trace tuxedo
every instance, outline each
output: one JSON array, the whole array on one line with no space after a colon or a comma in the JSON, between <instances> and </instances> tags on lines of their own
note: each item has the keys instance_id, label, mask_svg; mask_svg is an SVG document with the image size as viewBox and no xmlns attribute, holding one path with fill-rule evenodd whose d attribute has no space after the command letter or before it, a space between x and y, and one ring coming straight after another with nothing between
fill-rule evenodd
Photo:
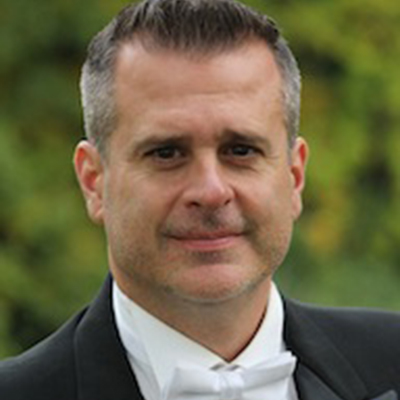
<instances>
[{"instance_id":1,"label":"tuxedo","mask_svg":"<svg viewBox=\"0 0 400 400\"><path fill-rule=\"evenodd\" d=\"M299 359L295 374L296 387L300 400L399 400L397 395L400 391L400 315L375 311L326 309L305 305L286 299L284 337L286 345ZM111 298L111 279L107 279L99 295L91 305L73 318L51 336L24 354L0 363L0 399L9 400L143 400L138 385L128 361L115 324Z\"/></svg>"}]
</instances>

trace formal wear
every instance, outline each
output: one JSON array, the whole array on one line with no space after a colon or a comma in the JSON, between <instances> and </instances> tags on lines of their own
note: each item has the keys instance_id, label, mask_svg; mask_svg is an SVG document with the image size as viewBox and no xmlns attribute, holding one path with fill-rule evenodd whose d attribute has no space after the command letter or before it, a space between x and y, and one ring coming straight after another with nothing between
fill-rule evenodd
<instances>
[{"instance_id":1,"label":"formal wear","mask_svg":"<svg viewBox=\"0 0 400 400\"><path fill-rule=\"evenodd\" d=\"M400 316L394 313L360 310L342 310L322 308L304 305L290 300L284 300L285 317L284 338L287 349L297 357L297 363L294 378L299 400L398 400L400 390ZM73 318L51 336L24 354L0 363L0 400L144 400L116 326L112 303L112 281L109 277L96 300L87 308Z\"/></svg>"},{"instance_id":2,"label":"formal wear","mask_svg":"<svg viewBox=\"0 0 400 400\"><path fill-rule=\"evenodd\" d=\"M280 295L274 284L272 284L268 304L267 312L256 334L246 348L231 362L227 363L219 356L170 327L141 308L121 292L114 282L113 291L113 307L117 329L142 393L147 400L163 400L168 398L166 392L176 370L186 365L186 370L192 366L194 379L198 375L198 380L205 380L205 376L200 374L203 370L219 371L223 380L225 371L241 370L246 371L261 365L266 365L273 360L286 359L294 361L287 364L288 372L284 379L279 385L276 381L260 390L260 400L266 399L262 392L272 391L270 398L277 400L298 400L293 377L296 360L286 349L283 338L284 314L283 303ZM235 383L240 387L242 383L240 379L232 382L233 388L229 386L228 380L226 391L235 391ZM284 391L283 395L279 395L278 391Z\"/></svg>"}]
</instances>

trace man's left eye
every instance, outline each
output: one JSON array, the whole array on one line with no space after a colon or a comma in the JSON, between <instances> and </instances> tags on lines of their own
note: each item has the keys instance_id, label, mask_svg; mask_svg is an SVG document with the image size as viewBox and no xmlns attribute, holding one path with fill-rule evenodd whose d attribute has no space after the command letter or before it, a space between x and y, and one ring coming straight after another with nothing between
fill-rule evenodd
<instances>
[{"instance_id":1,"label":"man's left eye","mask_svg":"<svg viewBox=\"0 0 400 400\"><path fill-rule=\"evenodd\" d=\"M253 155L257 153L257 149L251 146L242 144L238 144L230 147L227 151L227 153L233 156L244 157L252 156Z\"/></svg>"}]
</instances>

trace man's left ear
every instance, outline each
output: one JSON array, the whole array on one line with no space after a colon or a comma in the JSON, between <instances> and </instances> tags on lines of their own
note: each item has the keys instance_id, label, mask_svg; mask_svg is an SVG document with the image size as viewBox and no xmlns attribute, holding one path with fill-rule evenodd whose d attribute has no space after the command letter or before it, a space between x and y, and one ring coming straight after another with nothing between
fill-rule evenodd
<instances>
[{"instance_id":1,"label":"man's left ear","mask_svg":"<svg viewBox=\"0 0 400 400\"><path fill-rule=\"evenodd\" d=\"M88 214L92 221L96 223L103 223L103 187L104 173L102 160L98 150L95 145L86 140L83 140L77 145L74 156L74 164L75 170L86 204Z\"/></svg>"},{"instance_id":2,"label":"man's left ear","mask_svg":"<svg viewBox=\"0 0 400 400\"><path fill-rule=\"evenodd\" d=\"M309 151L307 143L303 137L297 137L293 146L291 150L291 164L290 168L292 177L293 188L292 197L292 204L293 218L296 219L300 216L302 209L302 194L305 184L305 175L306 167L308 159Z\"/></svg>"}]
</instances>

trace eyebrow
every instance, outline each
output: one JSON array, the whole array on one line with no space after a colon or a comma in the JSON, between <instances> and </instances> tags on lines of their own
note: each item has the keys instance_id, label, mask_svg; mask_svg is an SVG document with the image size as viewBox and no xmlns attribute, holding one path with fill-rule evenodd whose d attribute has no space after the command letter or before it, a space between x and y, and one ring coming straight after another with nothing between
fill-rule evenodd
<instances>
[{"instance_id":1,"label":"eyebrow","mask_svg":"<svg viewBox=\"0 0 400 400\"><path fill-rule=\"evenodd\" d=\"M265 147L271 147L271 143L269 139L264 135L259 134L251 132L239 132L232 130L225 130L221 136L221 141L226 141L230 140L235 141L241 141L245 142L249 144L259 145Z\"/></svg>"},{"instance_id":2,"label":"eyebrow","mask_svg":"<svg viewBox=\"0 0 400 400\"><path fill-rule=\"evenodd\" d=\"M131 152L133 156L142 154L148 150L159 146L178 145L182 146L187 145L192 141L189 135L183 134L176 134L170 133L172 134L164 135L166 134L161 135L155 134L143 140L139 139L134 141L131 145Z\"/></svg>"}]
</instances>

